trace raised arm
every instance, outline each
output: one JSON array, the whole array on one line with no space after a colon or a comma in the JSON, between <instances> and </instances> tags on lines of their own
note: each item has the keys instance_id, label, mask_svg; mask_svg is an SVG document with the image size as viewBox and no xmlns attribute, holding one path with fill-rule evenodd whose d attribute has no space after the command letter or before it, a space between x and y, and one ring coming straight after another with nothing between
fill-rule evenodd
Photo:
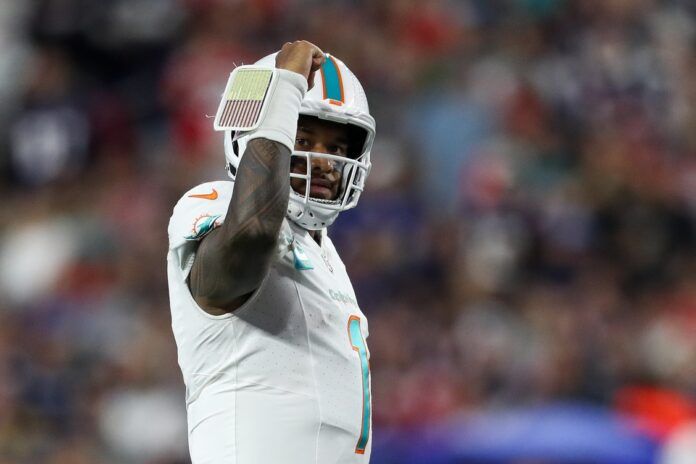
<instances>
[{"instance_id":1,"label":"raised arm","mask_svg":"<svg viewBox=\"0 0 696 464\"><path fill-rule=\"evenodd\" d=\"M290 149L282 143L264 138L254 138L248 143L237 170L234 190L223 225L210 233L200 242L189 278L189 286L194 299L203 309L212 314L221 314L232 311L242 305L260 285L270 266L276 248L280 228L288 206L289 196ZM301 74L312 84L314 73L323 64L324 56L319 48L306 41L298 41L293 43L286 43L276 57L276 67Z\"/></svg>"}]
</instances>

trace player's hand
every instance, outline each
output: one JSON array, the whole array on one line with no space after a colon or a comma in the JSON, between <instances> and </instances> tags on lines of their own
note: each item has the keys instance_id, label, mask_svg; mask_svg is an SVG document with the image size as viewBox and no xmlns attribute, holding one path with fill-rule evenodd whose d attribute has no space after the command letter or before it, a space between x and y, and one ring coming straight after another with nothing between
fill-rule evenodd
<instances>
[{"instance_id":1,"label":"player's hand","mask_svg":"<svg viewBox=\"0 0 696 464\"><path fill-rule=\"evenodd\" d=\"M276 56L276 67L280 69L284 69L299 73L307 79L309 90L313 87L315 73L321 66L325 59L324 54L320 48L308 41L300 40L293 42L286 42Z\"/></svg>"}]
</instances>

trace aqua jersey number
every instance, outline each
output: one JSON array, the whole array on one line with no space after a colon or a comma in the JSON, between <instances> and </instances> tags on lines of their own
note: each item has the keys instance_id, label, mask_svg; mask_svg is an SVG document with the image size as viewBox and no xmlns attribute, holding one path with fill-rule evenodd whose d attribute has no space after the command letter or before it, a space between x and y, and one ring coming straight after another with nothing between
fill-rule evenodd
<instances>
[{"instance_id":1,"label":"aqua jersey number","mask_svg":"<svg viewBox=\"0 0 696 464\"><path fill-rule=\"evenodd\" d=\"M358 354L361 366L362 380L363 404L361 424L361 432L355 449L355 453L364 454L368 441L370 433L371 413L370 374L367 347L360 328L360 318L357 316L350 316L348 323L348 333L350 342L352 347Z\"/></svg>"}]
</instances>

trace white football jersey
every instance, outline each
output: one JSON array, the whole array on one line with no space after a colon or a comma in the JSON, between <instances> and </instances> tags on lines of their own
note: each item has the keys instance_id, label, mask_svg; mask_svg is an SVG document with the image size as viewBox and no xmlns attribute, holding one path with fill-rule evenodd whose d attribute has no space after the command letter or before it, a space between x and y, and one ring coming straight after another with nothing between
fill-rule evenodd
<instances>
[{"instance_id":1,"label":"white football jersey","mask_svg":"<svg viewBox=\"0 0 696 464\"><path fill-rule=\"evenodd\" d=\"M193 464L329 464L368 463L371 449L371 404L367 321L359 308L345 268L329 238L324 234L320 246L310 237L309 233L286 219L281 228L277 253L263 282L250 299L233 313L217 316L209 315L197 305L190 292L186 281L194 260L199 240L223 222L232 194L233 182L212 182L200 185L185 194L175 207L169 225L168 277L173 330L178 349L178 359L186 386L189 444Z\"/></svg>"}]
</instances>

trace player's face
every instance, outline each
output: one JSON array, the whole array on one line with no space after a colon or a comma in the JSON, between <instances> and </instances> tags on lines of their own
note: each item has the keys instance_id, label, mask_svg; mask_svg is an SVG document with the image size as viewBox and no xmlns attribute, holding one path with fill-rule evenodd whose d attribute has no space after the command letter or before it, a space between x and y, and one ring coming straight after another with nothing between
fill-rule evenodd
<instances>
[{"instance_id":1,"label":"player's face","mask_svg":"<svg viewBox=\"0 0 696 464\"><path fill-rule=\"evenodd\" d=\"M300 116L298 126L295 144L295 150L330 154L344 157L348 155L349 141L349 130L347 125L327 121L312 117ZM339 163L334 161L320 158L313 158L311 164L311 180L309 193L310 197L327 200L333 200L337 198L341 180L342 170ZM291 173L306 174L307 170L307 162L305 158L293 155L291 165ZM305 195L306 179L291 178L291 186L295 192Z\"/></svg>"}]
</instances>

